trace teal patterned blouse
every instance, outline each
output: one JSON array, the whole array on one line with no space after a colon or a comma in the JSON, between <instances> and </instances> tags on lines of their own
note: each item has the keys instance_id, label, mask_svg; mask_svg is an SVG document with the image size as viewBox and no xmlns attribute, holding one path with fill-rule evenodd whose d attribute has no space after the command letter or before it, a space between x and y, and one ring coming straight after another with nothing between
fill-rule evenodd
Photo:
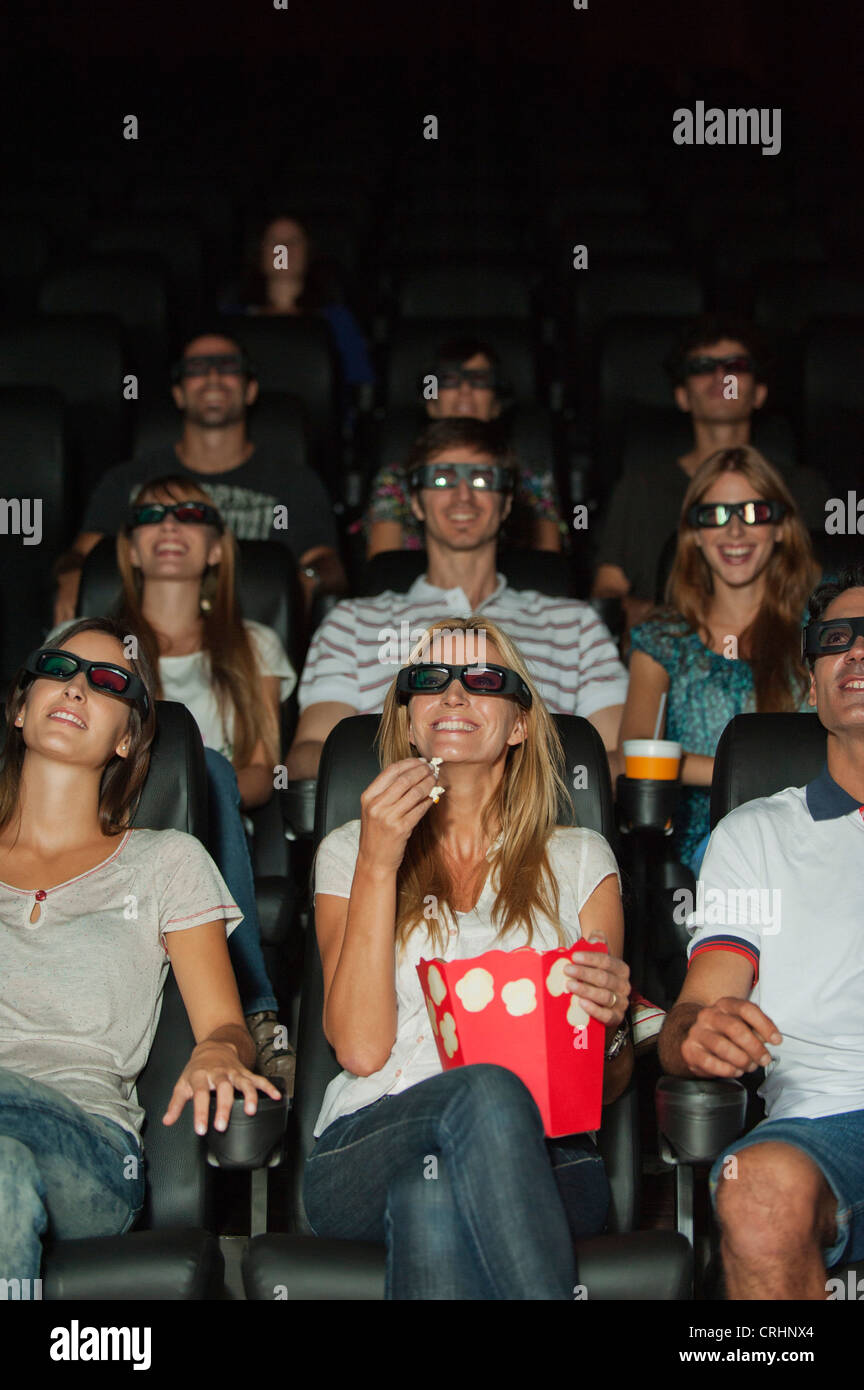
<instances>
[{"instance_id":1,"label":"teal patterned blouse","mask_svg":"<svg viewBox=\"0 0 864 1390\"><path fill-rule=\"evenodd\" d=\"M721 735L727 723L737 714L756 712L752 667L747 660L727 658L707 647L696 633L678 616L649 619L631 630L632 650L644 651L670 675L666 709L665 738L681 743L683 750L697 755L714 756ZM680 859L687 864L710 828L710 788L682 787L676 816L673 825L673 843ZM806 701L806 690L799 706L799 712L812 712Z\"/></svg>"}]
</instances>

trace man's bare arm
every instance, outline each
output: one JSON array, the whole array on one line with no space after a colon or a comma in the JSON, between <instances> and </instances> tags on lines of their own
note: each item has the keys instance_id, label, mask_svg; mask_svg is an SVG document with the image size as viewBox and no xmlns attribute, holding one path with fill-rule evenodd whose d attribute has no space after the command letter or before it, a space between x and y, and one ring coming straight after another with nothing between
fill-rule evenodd
<instances>
[{"instance_id":1,"label":"man's bare arm","mask_svg":"<svg viewBox=\"0 0 864 1390\"><path fill-rule=\"evenodd\" d=\"M773 1022L749 998L754 978L753 966L743 956L731 951L719 949L701 954L694 960L676 1004L667 1016L658 1041L658 1053L663 1070L674 1075L718 1078L739 1077L769 1063L772 1056L766 1051L766 1043L778 1044L782 1039Z\"/></svg>"},{"instance_id":2,"label":"man's bare arm","mask_svg":"<svg viewBox=\"0 0 864 1390\"><path fill-rule=\"evenodd\" d=\"M308 706L300 716L293 742L286 761L286 771L289 781L316 778L324 744L329 734L338 722L357 713L356 708L341 702L323 701Z\"/></svg>"}]
</instances>

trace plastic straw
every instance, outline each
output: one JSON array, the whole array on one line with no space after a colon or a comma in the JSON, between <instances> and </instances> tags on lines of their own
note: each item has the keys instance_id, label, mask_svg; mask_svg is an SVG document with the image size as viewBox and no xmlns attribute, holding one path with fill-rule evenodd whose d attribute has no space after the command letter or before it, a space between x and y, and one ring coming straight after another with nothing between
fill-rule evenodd
<instances>
[{"instance_id":1,"label":"plastic straw","mask_svg":"<svg viewBox=\"0 0 864 1390\"><path fill-rule=\"evenodd\" d=\"M664 691L661 696L659 709L653 737L656 741L658 739L663 720L666 700L668 692Z\"/></svg>"}]
</instances>

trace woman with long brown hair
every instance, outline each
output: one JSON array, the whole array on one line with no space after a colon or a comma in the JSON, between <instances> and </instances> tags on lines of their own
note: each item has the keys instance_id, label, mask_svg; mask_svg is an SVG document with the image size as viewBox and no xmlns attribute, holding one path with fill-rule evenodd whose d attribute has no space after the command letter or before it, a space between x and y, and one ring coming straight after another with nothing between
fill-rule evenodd
<instances>
[{"instance_id":1,"label":"woman with long brown hair","mask_svg":"<svg viewBox=\"0 0 864 1390\"><path fill-rule=\"evenodd\" d=\"M156 670L156 696L186 704L196 718L205 744L210 792L210 844L220 868L245 917L231 941L231 955L249 1028L258 1048L258 1063L264 1074L282 1077L290 1093L293 1086L294 1052L286 1043L262 952L252 870L238 804L247 809L262 805L273 793L274 769L279 762L279 703L292 691L296 676L276 633L261 624L243 620L236 599L236 542L206 492L186 477L167 477L149 482L134 500L125 531L117 536L117 561L123 583L123 598L116 618L139 636Z\"/></svg>"},{"instance_id":2,"label":"woman with long brown hair","mask_svg":"<svg viewBox=\"0 0 864 1390\"><path fill-rule=\"evenodd\" d=\"M679 858L697 868L709 826L709 796L716 745L726 724L738 712L807 711L807 674L800 657L800 633L808 596L820 573L796 503L776 470L755 448L742 447L719 451L704 461L693 477L683 500L676 555L666 590L667 606L633 630L629 688L619 740L652 737L662 697L665 693L665 738L682 743L681 780L684 788L673 828Z\"/></svg>"},{"instance_id":3,"label":"woman with long brown hair","mask_svg":"<svg viewBox=\"0 0 864 1390\"><path fill-rule=\"evenodd\" d=\"M215 1129L226 1128L236 1087L245 1094L247 1113L254 1113L258 1089L277 1099L276 1087L251 1071L256 1053L244 1023L225 940L241 916L212 860L193 835L129 828L147 775L155 727L153 673L145 655L127 656L128 631L106 619L83 619L66 630L62 641L34 651L14 677L6 706L7 725L0 784L0 1267L10 1279L38 1279L43 1236L65 1239L119 1234L131 1228L144 1202L144 1167L140 1134L143 1115L134 1089L153 1042L169 960L173 967L197 1043L179 1079L162 1122L173 1123L191 1098L197 1133L206 1133L210 1092L217 1092Z\"/></svg>"},{"instance_id":4,"label":"woman with long brown hair","mask_svg":"<svg viewBox=\"0 0 864 1390\"><path fill-rule=\"evenodd\" d=\"M415 966L422 957L472 958L493 947L551 949L594 936L606 939L608 954L573 953L566 984L587 1014L605 1024L607 1045L604 1101L615 1099L629 1078L633 1054L622 1025L628 1007L629 971L622 959L623 919L616 863L607 842L592 830L556 827L564 759L556 730L516 647L496 625L480 617L446 621L445 667L438 663L435 623L387 694L379 733L380 772L361 797L361 818L334 831L321 843L316 860L315 915L324 976L324 1030L345 1070L328 1086L305 1176L304 1202L310 1222L320 1236L386 1241L388 1298L568 1299L575 1281L572 1239L602 1231L608 1206L608 1183L592 1135L546 1141L538 1108L521 1079L501 1066L473 1065L442 1072ZM476 633L486 640L482 664L476 660Z\"/></svg>"},{"instance_id":5,"label":"woman with long brown hair","mask_svg":"<svg viewBox=\"0 0 864 1390\"><path fill-rule=\"evenodd\" d=\"M157 669L157 697L185 702L196 717L206 745L226 756L235 768L244 810L263 804L273 794L273 766L279 762L279 702L290 694L297 678L276 634L264 625L243 620L236 598L237 544L204 489L185 477L166 477L148 482L132 504L126 529L117 537L117 561L123 584L123 601L118 617L144 638ZM199 508L183 507L184 503L200 504Z\"/></svg>"}]
</instances>

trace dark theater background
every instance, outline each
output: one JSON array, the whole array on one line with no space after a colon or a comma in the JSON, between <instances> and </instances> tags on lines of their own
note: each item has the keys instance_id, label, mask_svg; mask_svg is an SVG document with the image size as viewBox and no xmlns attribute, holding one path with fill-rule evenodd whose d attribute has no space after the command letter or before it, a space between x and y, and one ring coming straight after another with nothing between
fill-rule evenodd
<instances>
[{"instance_id":1,"label":"dark theater background","mask_svg":"<svg viewBox=\"0 0 864 1390\"><path fill-rule=\"evenodd\" d=\"M754 438L768 455L821 476L830 495L845 497L862 479L864 336L862 145L864 75L858 6L783 0L589 0L579 9L569 0L301 0L93 1L34 0L0 21L0 683L54 624L55 564L81 530L87 502L107 469L175 437L169 372L190 332L219 322L249 345L262 387L250 434L284 449L287 481L294 460L314 470L325 487L350 593L367 592L362 519L375 475L410 439L423 367L441 340L470 333L498 344L522 439L553 476L567 539L560 556L565 594L588 598L597 537L616 482L640 451L685 447L661 363L684 322L706 312L742 315L762 329L774 360L770 401ZM256 236L276 213L304 224L328 298L354 336L323 348L319 322L302 317L282 343L277 322L245 313ZM675 111L762 112L759 138L748 144L675 142ZM646 1229L673 1228L672 1176L657 1163L650 1083L641 1098ZM249 1173L218 1173L217 1235L248 1235ZM293 1202L281 1170L271 1170L270 1229L284 1230ZM296 1030L297 954L273 967L289 981L283 1015ZM292 889L300 906L309 864L299 857ZM299 672L313 623L289 647ZM581 507L588 526L569 524Z\"/></svg>"}]
</instances>

